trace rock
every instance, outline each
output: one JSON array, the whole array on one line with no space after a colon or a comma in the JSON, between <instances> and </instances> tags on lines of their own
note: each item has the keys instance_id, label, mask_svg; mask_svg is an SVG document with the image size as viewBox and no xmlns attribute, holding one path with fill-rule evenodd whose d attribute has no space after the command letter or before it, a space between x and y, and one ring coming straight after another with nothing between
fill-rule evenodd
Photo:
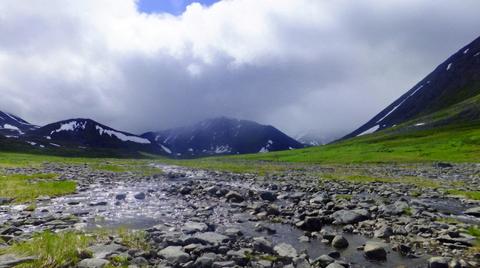
<instances>
[{"instance_id":1,"label":"rock","mask_svg":"<svg viewBox=\"0 0 480 268\"><path fill-rule=\"evenodd\" d=\"M131 264L136 265L140 267L148 267L149 263L144 257L137 257L133 259L130 262Z\"/></svg>"},{"instance_id":2,"label":"rock","mask_svg":"<svg viewBox=\"0 0 480 268\"><path fill-rule=\"evenodd\" d=\"M116 195L115 198L117 200L125 200L127 196L128 195L124 193L120 193Z\"/></svg>"},{"instance_id":3,"label":"rock","mask_svg":"<svg viewBox=\"0 0 480 268\"><path fill-rule=\"evenodd\" d=\"M226 197L228 201L235 203L240 203L244 201L244 197L237 192L233 191L229 191L225 196Z\"/></svg>"},{"instance_id":4,"label":"rock","mask_svg":"<svg viewBox=\"0 0 480 268\"><path fill-rule=\"evenodd\" d=\"M431 268L449 268L449 263L450 259L449 258L441 257L431 257L428 261L428 267Z\"/></svg>"},{"instance_id":5,"label":"rock","mask_svg":"<svg viewBox=\"0 0 480 268\"><path fill-rule=\"evenodd\" d=\"M334 262L335 262L335 259L330 256L326 255L322 255L315 259L313 263L319 265L319 267L325 267Z\"/></svg>"},{"instance_id":6,"label":"rock","mask_svg":"<svg viewBox=\"0 0 480 268\"><path fill-rule=\"evenodd\" d=\"M88 248L88 250L92 252L94 258L99 259L103 259L108 257L116 252L123 247L119 246L121 245L113 244L110 244L106 245L95 245Z\"/></svg>"},{"instance_id":7,"label":"rock","mask_svg":"<svg viewBox=\"0 0 480 268\"><path fill-rule=\"evenodd\" d=\"M286 259L292 259L298 256L296 249L291 245L286 243L282 243L277 245L274 247L274 252L280 257Z\"/></svg>"},{"instance_id":8,"label":"rock","mask_svg":"<svg viewBox=\"0 0 480 268\"><path fill-rule=\"evenodd\" d=\"M323 225L323 219L320 217L306 217L304 220L297 223L296 226L300 229L307 231L320 231Z\"/></svg>"},{"instance_id":9,"label":"rock","mask_svg":"<svg viewBox=\"0 0 480 268\"><path fill-rule=\"evenodd\" d=\"M334 220L334 224L352 224L360 222L368 219L369 217L369 213L367 210L363 209L355 209L353 210L339 210L332 214L333 220Z\"/></svg>"},{"instance_id":10,"label":"rock","mask_svg":"<svg viewBox=\"0 0 480 268\"><path fill-rule=\"evenodd\" d=\"M194 235L194 238L198 239L200 243L205 244L211 244L216 245L227 242L231 239L229 237L218 233L212 232L206 232L204 233L198 233Z\"/></svg>"},{"instance_id":11,"label":"rock","mask_svg":"<svg viewBox=\"0 0 480 268\"><path fill-rule=\"evenodd\" d=\"M474 208L467 209L464 213L464 214L476 217L480 217L480 207L472 207Z\"/></svg>"},{"instance_id":12,"label":"rock","mask_svg":"<svg viewBox=\"0 0 480 268\"><path fill-rule=\"evenodd\" d=\"M194 264L194 267L205 268L207 268L212 267L212 266L216 259L216 255L213 253L207 253L198 258L197 259Z\"/></svg>"},{"instance_id":13,"label":"rock","mask_svg":"<svg viewBox=\"0 0 480 268\"><path fill-rule=\"evenodd\" d=\"M270 191L264 191L260 193L260 197L263 201L264 200L272 202L276 200L277 199L277 195L274 193Z\"/></svg>"},{"instance_id":14,"label":"rock","mask_svg":"<svg viewBox=\"0 0 480 268\"><path fill-rule=\"evenodd\" d=\"M190 194L192 192L192 188L188 186L183 186L185 187L180 188L180 194L185 195Z\"/></svg>"},{"instance_id":15,"label":"rock","mask_svg":"<svg viewBox=\"0 0 480 268\"><path fill-rule=\"evenodd\" d=\"M168 247L163 249L158 252L158 255L165 259L170 263L175 264L182 264L188 262L190 259L190 255L184 252L182 247L180 246L170 246Z\"/></svg>"},{"instance_id":16,"label":"rock","mask_svg":"<svg viewBox=\"0 0 480 268\"><path fill-rule=\"evenodd\" d=\"M435 166L439 168L452 168L453 166L453 165L449 163L440 162L435 165Z\"/></svg>"},{"instance_id":17,"label":"rock","mask_svg":"<svg viewBox=\"0 0 480 268\"><path fill-rule=\"evenodd\" d=\"M379 243L373 242L367 242L365 246L364 247L364 253L367 259L383 261L386 260L387 253L383 245Z\"/></svg>"},{"instance_id":18,"label":"rock","mask_svg":"<svg viewBox=\"0 0 480 268\"><path fill-rule=\"evenodd\" d=\"M254 250L258 252L269 253L273 253L273 250L272 243L267 240L263 237L256 237L254 238L253 239L253 246Z\"/></svg>"},{"instance_id":19,"label":"rock","mask_svg":"<svg viewBox=\"0 0 480 268\"><path fill-rule=\"evenodd\" d=\"M24 263L27 263L35 260L37 258L31 257L22 257L11 254L3 254L5 255L0 255L0 267L2 268L11 267L15 267Z\"/></svg>"},{"instance_id":20,"label":"rock","mask_svg":"<svg viewBox=\"0 0 480 268\"><path fill-rule=\"evenodd\" d=\"M320 204L327 203L332 200L331 199L328 195L324 193L319 193L321 194L316 194L311 200L310 198L310 203L313 204Z\"/></svg>"},{"instance_id":21,"label":"rock","mask_svg":"<svg viewBox=\"0 0 480 268\"><path fill-rule=\"evenodd\" d=\"M349 244L348 240L345 237L338 235L334 237L332 241L332 245L334 248L341 249L347 248Z\"/></svg>"},{"instance_id":22,"label":"rock","mask_svg":"<svg viewBox=\"0 0 480 268\"><path fill-rule=\"evenodd\" d=\"M90 259L85 259L79 262L77 265L78 268L101 268L106 267L109 263L110 262L104 259L94 258L88 258Z\"/></svg>"},{"instance_id":23,"label":"rock","mask_svg":"<svg viewBox=\"0 0 480 268\"><path fill-rule=\"evenodd\" d=\"M212 264L212 268L218 268L231 267L235 267L235 265L236 265L234 261L223 261L219 262L215 262Z\"/></svg>"},{"instance_id":24,"label":"rock","mask_svg":"<svg viewBox=\"0 0 480 268\"><path fill-rule=\"evenodd\" d=\"M145 193L141 192L134 195L135 200L136 199L141 200L145 199L146 196Z\"/></svg>"},{"instance_id":25,"label":"rock","mask_svg":"<svg viewBox=\"0 0 480 268\"><path fill-rule=\"evenodd\" d=\"M5 205L10 203L13 199L9 198L0 197L0 205Z\"/></svg>"},{"instance_id":26,"label":"rock","mask_svg":"<svg viewBox=\"0 0 480 268\"><path fill-rule=\"evenodd\" d=\"M325 267L328 268L345 268L344 266L338 263L334 262L335 263L332 263Z\"/></svg>"},{"instance_id":27,"label":"rock","mask_svg":"<svg viewBox=\"0 0 480 268\"><path fill-rule=\"evenodd\" d=\"M374 237L379 238L388 238L393 235L393 231L391 227L384 225L386 226L383 226L379 229L374 232Z\"/></svg>"},{"instance_id":28,"label":"rock","mask_svg":"<svg viewBox=\"0 0 480 268\"><path fill-rule=\"evenodd\" d=\"M231 250L227 252L227 256L237 264L241 266L243 266L247 265L248 262L252 253L252 250L247 248L243 248L237 251L233 250Z\"/></svg>"},{"instance_id":29,"label":"rock","mask_svg":"<svg viewBox=\"0 0 480 268\"><path fill-rule=\"evenodd\" d=\"M188 234L190 234L198 232L204 232L208 230L208 226L204 223L196 222L186 222L182 229L182 231Z\"/></svg>"}]
</instances>

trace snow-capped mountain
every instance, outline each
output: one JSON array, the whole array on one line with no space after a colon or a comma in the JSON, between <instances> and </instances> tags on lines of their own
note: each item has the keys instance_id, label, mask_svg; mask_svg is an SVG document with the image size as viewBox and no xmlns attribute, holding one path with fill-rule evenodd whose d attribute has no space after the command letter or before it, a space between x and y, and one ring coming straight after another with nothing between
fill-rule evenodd
<instances>
[{"instance_id":1,"label":"snow-capped mountain","mask_svg":"<svg viewBox=\"0 0 480 268\"><path fill-rule=\"evenodd\" d=\"M45 146L87 148L98 148L115 149L133 151L138 151L151 152L164 154L166 152L155 144L151 143L148 139L140 137L136 135L114 129L89 119L71 119L50 124L28 132L24 137L26 141L31 143L33 146L37 144Z\"/></svg>"},{"instance_id":2,"label":"snow-capped mountain","mask_svg":"<svg viewBox=\"0 0 480 268\"><path fill-rule=\"evenodd\" d=\"M25 132L33 130L39 127L36 126L31 124L15 115L8 113L0 111L0 135L2 135L12 137L18 137L19 135L23 135Z\"/></svg>"},{"instance_id":3,"label":"snow-capped mountain","mask_svg":"<svg viewBox=\"0 0 480 268\"><path fill-rule=\"evenodd\" d=\"M256 153L303 148L302 144L273 127L259 124L251 121L233 119L224 117L205 120L193 125L156 132L149 132L142 135L142 137L147 138L151 141L156 143L170 153L170 155L178 157L187 157L211 155L236 154Z\"/></svg>"},{"instance_id":4,"label":"snow-capped mountain","mask_svg":"<svg viewBox=\"0 0 480 268\"><path fill-rule=\"evenodd\" d=\"M412 129L427 128L455 123L476 121L480 120L480 37L461 49L441 64L431 73L407 92L362 126L343 138L349 138L364 135L395 126L403 129L408 128Z\"/></svg>"}]
</instances>

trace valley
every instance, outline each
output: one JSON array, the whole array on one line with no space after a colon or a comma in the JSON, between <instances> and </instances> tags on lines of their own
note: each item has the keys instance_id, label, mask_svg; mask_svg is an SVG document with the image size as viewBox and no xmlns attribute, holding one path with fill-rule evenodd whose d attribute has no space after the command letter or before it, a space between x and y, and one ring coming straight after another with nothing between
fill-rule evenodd
<instances>
[{"instance_id":1,"label":"valley","mask_svg":"<svg viewBox=\"0 0 480 268\"><path fill-rule=\"evenodd\" d=\"M0 213L3 254L0 258L0 268L22 263L28 267L38 267L45 264L47 254L53 255L54 261L61 263L64 253L43 246L47 239L70 240L87 239L83 245L77 245L72 241L62 241L75 245L71 253L79 267L89 267L94 264L120 268L128 264L157 267L231 267L235 266L278 267L289 265L296 267L333 267L344 264L353 267L423 267L448 263L464 267L478 266L478 226L480 222L480 166L473 164L420 163L374 164L321 164L268 162L251 160L233 161L228 165L207 167L206 162L229 162L228 158L212 160L127 159L71 158L47 157L17 154L3 154L0 166L5 177L21 177L31 183L74 183L76 189L63 192L38 192L34 195L21 197L21 192L12 191L19 185L4 184L0 192L2 199ZM32 249L27 246L32 236L37 246ZM255 171L242 168L246 166L254 167Z\"/></svg>"}]
</instances>

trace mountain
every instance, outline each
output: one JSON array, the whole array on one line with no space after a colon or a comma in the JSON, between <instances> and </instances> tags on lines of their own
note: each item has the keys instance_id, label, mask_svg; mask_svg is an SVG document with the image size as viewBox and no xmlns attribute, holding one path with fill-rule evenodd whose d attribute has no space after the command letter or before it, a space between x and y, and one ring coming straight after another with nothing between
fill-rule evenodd
<instances>
[{"instance_id":1,"label":"mountain","mask_svg":"<svg viewBox=\"0 0 480 268\"><path fill-rule=\"evenodd\" d=\"M0 111L0 135L8 136L13 137L17 137L24 134L26 132L38 128L37 126L33 125L22 119L12 114Z\"/></svg>"},{"instance_id":2,"label":"mountain","mask_svg":"<svg viewBox=\"0 0 480 268\"><path fill-rule=\"evenodd\" d=\"M480 37L479 37L443 62L436 69L398 99L391 104L365 124L345 137L350 138L367 134L390 128L398 132L430 129L455 124L471 124L480 122Z\"/></svg>"},{"instance_id":3,"label":"mountain","mask_svg":"<svg viewBox=\"0 0 480 268\"><path fill-rule=\"evenodd\" d=\"M286 150L305 147L300 143L272 126L262 125L252 121L240 120L223 117L205 120L193 125L156 132L148 132L141 136L157 144L174 156L189 157L212 155L236 154L257 153L262 152Z\"/></svg>"},{"instance_id":4,"label":"mountain","mask_svg":"<svg viewBox=\"0 0 480 268\"><path fill-rule=\"evenodd\" d=\"M100 149L108 149L131 152L144 152L161 154L165 154L165 151L155 144L152 143L147 139L125 132L119 131L89 119L69 119L44 126L26 133L22 138L33 146L37 145L41 147L50 146L61 148Z\"/></svg>"}]
</instances>

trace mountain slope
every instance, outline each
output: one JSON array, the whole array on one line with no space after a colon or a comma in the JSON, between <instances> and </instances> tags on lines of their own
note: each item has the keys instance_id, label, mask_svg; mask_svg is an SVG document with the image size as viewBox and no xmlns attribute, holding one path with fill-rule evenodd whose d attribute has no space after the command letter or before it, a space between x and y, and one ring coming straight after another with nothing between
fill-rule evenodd
<instances>
[{"instance_id":1,"label":"mountain slope","mask_svg":"<svg viewBox=\"0 0 480 268\"><path fill-rule=\"evenodd\" d=\"M191 157L198 156L226 154L241 154L285 150L299 148L303 148L302 144L291 138L274 127L262 125L251 121L240 120L222 117L203 121L191 126L177 128L156 132L149 132L141 135L158 144L175 156Z\"/></svg>"},{"instance_id":2,"label":"mountain slope","mask_svg":"<svg viewBox=\"0 0 480 268\"><path fill-rule=\"evenodd\" d=\"M89 119L71 119L50 124L28 132L23 138L32 144L49 145L57 147L78 148L88 148L113 149L122 151L137 152L144 152L164 154L166 152L158 146L146 139L126 132L119 131Z\"/></svg>"},{"instance_id":3,"label":"mountain slope","mask_svg":"<svg viewBox=\"0 0 480 268\"><path fill-rule=\"evenodd\" d=\"M17 137L18 136L23 134L28 131L33 130L37 128L37 126L33 125L22 119L12 114L0 111L0 135L11 136Z\"/></svg>"},{"instance_id":4,"label":"mountain slope","mask_svg":"<svg viewBox=\"0 0 480 268\"><path fill-rule=\"evenodd\" d=\"M409 129L416 127L423 129L452 124L473 122L479 120L479 110L480 104L478 96L480 93L480 37L461 49L441 64L431 73L411 89L365 124L343 138L350 138L371 133L395 126L400 125ZM401 129L397 127L397 132ZM462 105L468 103L468 106ZM455 109L451 109L456 105Z\"/></svg>"}]
</instances>

